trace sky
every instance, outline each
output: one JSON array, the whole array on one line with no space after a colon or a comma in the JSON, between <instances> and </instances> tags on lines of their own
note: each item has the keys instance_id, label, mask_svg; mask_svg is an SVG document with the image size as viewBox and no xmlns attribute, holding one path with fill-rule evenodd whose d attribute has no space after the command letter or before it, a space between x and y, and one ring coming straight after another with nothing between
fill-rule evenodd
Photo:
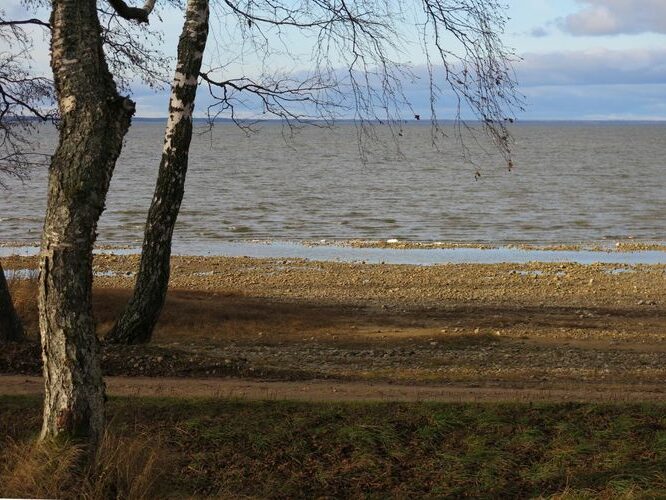
<instances>
[{"instance_id":1,"label":"sky","mask_svg":"<svg viewBox=\"0 0 666 500\"><path fill-rule=\"evenodd\" d=\"M666 0L509 0L511 21L507 30L506 42L515 48L524 60L517 65L518 78L528 103L526 119L636 120L666 120Z\"/></svg>"},{"instance_id":2,"label":"sky","mask_svg":"<svg viewBox=\"0 0 666 500\"><path fill-rule=\"evenodd\" d=\"M521 59L515 65L520 90L525 97L526 110L516 116L523 120L666 120L666 0L505 0L509 19L503 39L508 47L513 47ZM156 92L138 84L133 86L133 97L137 103L137 116L150 117L164 116L168 100L168 90ZM182 13L172 10L161 12L161 19L152 21L152 27L165 31L164 48L167 53L174 53L182 23ZM227 46L227 41L236 39L237 33L220 23L211 25L215 35L214 44L208 43L207 55L209 65ZM46 42L38 41L35 50L36 67L48 68L48 52ZM416 109L427 108L429 96L422 85L410 94ZM20 14L19 0L3 0L4 9L13 15ZM410 49L410 61L417 65L425 62L416 45ZM284 71L299 69L278 58L272 63ZM200 111L206 103L204 98L200 104ZM442 111L450 109L443 104Z\"/></svg>"}]
</instances>

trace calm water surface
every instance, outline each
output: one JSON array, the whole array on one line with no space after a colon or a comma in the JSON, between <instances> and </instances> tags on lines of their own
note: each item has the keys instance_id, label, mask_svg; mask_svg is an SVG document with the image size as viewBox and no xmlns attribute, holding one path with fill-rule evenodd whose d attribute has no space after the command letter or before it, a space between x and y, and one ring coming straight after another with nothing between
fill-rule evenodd
<instances>
[{"instance_id":1,"label":"calm water surface","mask_svg":"<svg viewBox=\"0 0 666 500\"><path fill-rule=\"evenodd\" d=\"M574 124L524 124L516 127L516 170L508 172L499 157L474 148L475 166L462 161L454 137L438 152L430 146L430 128L422 125L406 125L400 145L401 156L390 146L377 146L365 165L360 160L355 126L343 124L331 129L306 128L287 141L279 125L264 125L258 133L248 136L231 125L217 125L212 134L196 135L192 146L186 194L174 240L179 249L242 239L297 240L331 238L434 240L438 241L560 243L623 239L666 240L666 125ZM106 210L100 222L99 243L135 245L141 241L143 223L150 202L160 156L163 131L162 123L138 122L131 128L112 183ZM10 182L10 190L0 193L0 240L34 242L39 238L45 200L46 172L37 170L25 184ZM44 152L52 148L55 135L49 128L39 133ZM479 169L482 175L478 181L473 174Z\"/></svg>"},{"instance_id":2,"label":"calm water surface","mask_svg":"<svg viewBox=\"0 0 666 500\"><path fill-rule=\"evenodd\" d=\"M641 264L666 264L666 251L659 250L628 252L617 252L586 250L526 250L513 247L479 248L396 249L392 248L359 248L332 245L314 246L282 241L261 243L248 241L231 241L231 242L175 244L173 250L176 255L219 256L283 259L304 259L315 261L361 262L371 264L397 264L426 266L444 264L489 264L508 263L523 264L532 262L551 263L608 264L630 266ZM0 248L0 257L15 255L31 256L38 253L40 247L34 246L24 247L6 246ZM96 253L109 253L117 255L132 255L140 253L141 248L137 246L124 248L97 248ZM610 268L606 270L612 274L632 272L631 268ZM18 270L18 277L27 276L36 276L36 270ZM6 269L5 273L9 278L16 275ZM115 275L115 273L102 272L95 275Z\"/></svg>"}]
</instances>

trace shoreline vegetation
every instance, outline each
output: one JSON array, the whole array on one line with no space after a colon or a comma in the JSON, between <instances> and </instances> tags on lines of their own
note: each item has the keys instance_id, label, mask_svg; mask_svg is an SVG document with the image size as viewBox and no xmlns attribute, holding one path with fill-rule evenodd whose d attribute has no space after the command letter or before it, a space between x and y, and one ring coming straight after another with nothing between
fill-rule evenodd
<instances>
[{"instance_id":1,"label":"shoreline vegetation","mask_svg":"<svg viewBox=\"0 0 666 500\"><path fill-rule=\"evenodd\" d=\"M551 263L408 265L320 262L297 259L173 256L171 282L164 312L150 344L134 346L102 345L102 364L109 390L109 424L102 451L104 473L71 474L78 449L67 444L33 450L29 444L39 430L41 369L36 307L36 256L3 256L5 270L25 272L10 278L10 287L29 340L0 351L0 494L10 496L72 497L82 494L97 498L112 490L128 497L236 496L265 497L361 496L369 492L381 496L456 496L558 498L660 497L666 494L666 286L666 264L646 265ZM94 255L94 306L99 338L103 339L131 292L140 256L107 252Z\"/></svg>"}]
</instances>

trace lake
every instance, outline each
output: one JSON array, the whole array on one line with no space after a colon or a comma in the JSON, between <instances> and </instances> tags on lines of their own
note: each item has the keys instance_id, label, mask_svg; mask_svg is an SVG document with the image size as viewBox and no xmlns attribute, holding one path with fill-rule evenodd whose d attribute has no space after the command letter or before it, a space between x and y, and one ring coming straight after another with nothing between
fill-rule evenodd
<instances>
[{"instance_id":1,"label":"lake","mask_svg":"<svg viewBox=\"0 0 666 500\"><path fill-rule=\"evenodd\" d=\"M632 239L666 241L666 124L535 123L515 125L515 168L509 172L500 156L466 138L473 164L461 157L461 146L452 128L447 141L438 149L432 148L430 128L422 124L405 124L398 147L384 128L376 131L381 142L373 144L365 162L361 160L356 126L347 123L328 129L307 126L292 137L280 124L262 124L257 133L248 135L231 124L219 124L208 134L201 125L193 140L186 193L175 235L177 247L213 245L232 240L396 239L427 241L555 244ZM143 224L150 203L162 147L163 122L138 121L132 126L112 182L106 210L99 224L99 243L114 245L137 245L141 241ZM9 189L0 196L0 240L33 243L39 239L44 208L47 176L45 169L35 170L25 183L9 181ZM56 131L44 126L39 135L41 151L52 151Z\"/></svg>"}]
</instances>

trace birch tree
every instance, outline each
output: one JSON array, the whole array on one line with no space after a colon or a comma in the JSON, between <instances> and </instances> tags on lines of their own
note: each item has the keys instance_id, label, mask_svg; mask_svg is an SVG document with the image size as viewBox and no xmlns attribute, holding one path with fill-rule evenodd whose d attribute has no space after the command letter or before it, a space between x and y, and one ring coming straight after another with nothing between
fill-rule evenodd
<instances>
[{"instance_id":1,"label":"birch tree","mask_svg":"<svg viewBox=\"0 0 666 500\"><path fill-rule=\"evenodd\" d=\"M50 36L51 24L40 18L41 10L50 5L44 0L25 0L26 15L19 17L10 17L0 7L0 188L10 196L10 179L17 179L21 182L29 178L36 169L47 168L51 155L41 151L36 140L38 127L57 125L58 114L54 104L54 89L51 75L40 74L36 68L33 59L35 37ZM109 5L97 3L97 12L101 21L101 36L105 54L114 77L121 88L128 89L132 80L140 79L144 83L152 87L158 87L166 82L165 68L169 66L169 59L158 50L162 40L158 31L146 29L146 24L128 23ZM0 265L0 341L9 339L16 340L23 338L22 326L13 306L3 270ZM141 19L146 19L146 11L139 9ZM118 8L122 10L122 4L117 3Z\"/></svg>"},{"instance_id":2,"label":"birch tree","mask_svg":"<svg viewBox=\"0 0 666 500\"><path fill-rule=\"evenodd\" d=\"M119 93L105 56L96 0L53 0L51 4L51 65L60 117L58 145L50 163L47 206L39 262L39 315L44 367L45 390L42 439L64 435L86 441L94 447L100 441L104 424L104 385L100 368L99 347L92 311L92 253L98 220L103 210L109 183L135 108L134 102ZM112 0L111 6L127 17L145 21L154 7L154 2L149 0L144 9L129 8L120 0Z\"/></svg>"},{"instance_id":3,"label":"birch tree","mask_svg":"<svg viewBox=\"0 0 666 500\"><path fill-rule=\"evenodd\" d=\"M188 0L183 30L178 44L177 65L172 86L163 149L154 196L149 211L141 257L139 274L144 278L137 281L136 289L126 310L114 330L106 339L121 343L135 343L148 341L156 323L166 296L170 273L171 239L183 196L192 134L192 119L199 78L208 34L208 23L209 11L208 0ZM146 299L152 303L146 304Z\"/></svg>"},{"instance_id":4,"label":"birch tree","mask_svg":"<svg viewBox=\"0 0 666 500\"><path fill-rule=\"evenodd\" d=\"M9 19L0 9L0 174L11 176L25 179L33 168L50 164L47 209L40 253L39 310L45 381L44 417L41 435L44 439L63 435L89 441L93 449L101 434L104 420L104 388L99 365L98 346L91 309L92 272L91 265L97 222L103 208L110 179L134 110L134 102L119 93L138 79L154 88L166 82L165 70L170 60L161 54L159 33L144 28L156 2L150 0L141 8L132 7L119 0L24 0L22 4L34 12L48 7L51 13L49 22L37 18ZM50 38L52 78L33 75L30 62L31 40L24 28L30 25L40 26ZM0 266L0 324L3 328L0 338L19 338L21 331ZM59 129L59 141L54 155L37 154L32 138L38 121L53 121ZM48 107L56 97L58 109ZM165 0L166 4L177 5L177 0Z\"/></svg>"},{"instance_id":5,"label":"birch tree","mask_svg":"<svg viewBox=\"0 0 666 500\"><path fill-rule=\"evenodd\" d=\"M183 193L192 128L192 115L198 80L203 79L215 102L207 109L211 120L225 112L241 126L248 126L236 118L236 106L247 96L259 103L264 113L276 115L290 124L308 121L311 117L332 118L336 109L350 110L359 123L359 141L373 137L373 124L380 123L397 134L403 120L398 110L410 105L402 90L401 79L411 74L393 55L400 51L406 14L403 3L384 0L355 0L301 2L254 0L240 4L229 0L218 0L215 6L241 26L252 45L270 51L269 30L280 39L288 30L314 37L313 68L304 75L229 76L217 71L200 71L208 30L208 0L188 0L169 109L169 117L156 189L147 224L142 263L133 301L118 325L116 337L124 342L148 341L164 301L168 283L171 240ZM92 286L92 253L98 221L103 210L111 177L135 109L134 103L119 92L129 81L122 78L122 58L132 53L132 44L114 43L110 24L102 25L99 18L114 22L119 18L141 24L147 23L156 1L147 0L143 7L133 7L120 0L51 0L51 65L60 118L58 146L50 162L47 208L40 252L39 310L45 381L45 399L42 438L66 436L84 439L94 446L99 440L104 426L104 386L100 369L99 350L91 304ZM511 55L503 46L499 35L504 22L499 4L494 1L462 0L427 0L408 5L423 15L415 26L417 34L423 38L432 103L447 84L458 104L458 119L462 105L471 109L490 137L508 158L510 141L505 125L506 113L516 102L510 63ZM150 68L158 56L149 51L137 55L137 68ZM434 103L430 115L434 138L439 129ZM458 52L451 51L445 43L458 40Z\"/></svg>"},{"instance_id":6,"label":"birch tree","mask_svg":"<svg viewBox=\"0 0 666 500\"><path fill-rule=\"evenodd\" d=\"M398 56L410 41L418 40L427 60L423 69L431 97L430 116L433 144L445 137L438 120L436 102L443 96L452 100L457 128L459 136L471 129L461 115L469 111L511 165L511 138L505 124L512 120L512 110L521 106L511 65L513 54L502 44L501 35L506 21L503 4L493 0L424 0L417 2L397 2L389 0L356 0L292 2L288 0L251 0L244 2L219 0L217 13L231 18L240 28L247 45L255 47L263 64L268 65L275 45L291 47L290 36L300 36L313 40L310 71L289 75L274 74L270 70L258 78L243 75L229 76L225 70L204 72L200 75L214 101L207 109L211 125L218 116L230 117L241 127L252 130L251 123L238 117L236 110L251 101L261 114L277 117L289 126L316 120L331 121L339 112L352 114L358 125L360 152L364 154L364 143L377 140L377 124L387 128L396 139L404 122L403 111L413 109L403 90L403 81L416 77L409 66L400 62ZM169 171L163 156L159 179L145 228L142 256L133 294L124 312L107 337L110 342L134 344L149 341L164 303L168 287L170 250L173 232L182 198L187 164L186 160ZM287 49L278 56L297 57Z\"/></svg>"}]
</instances>

